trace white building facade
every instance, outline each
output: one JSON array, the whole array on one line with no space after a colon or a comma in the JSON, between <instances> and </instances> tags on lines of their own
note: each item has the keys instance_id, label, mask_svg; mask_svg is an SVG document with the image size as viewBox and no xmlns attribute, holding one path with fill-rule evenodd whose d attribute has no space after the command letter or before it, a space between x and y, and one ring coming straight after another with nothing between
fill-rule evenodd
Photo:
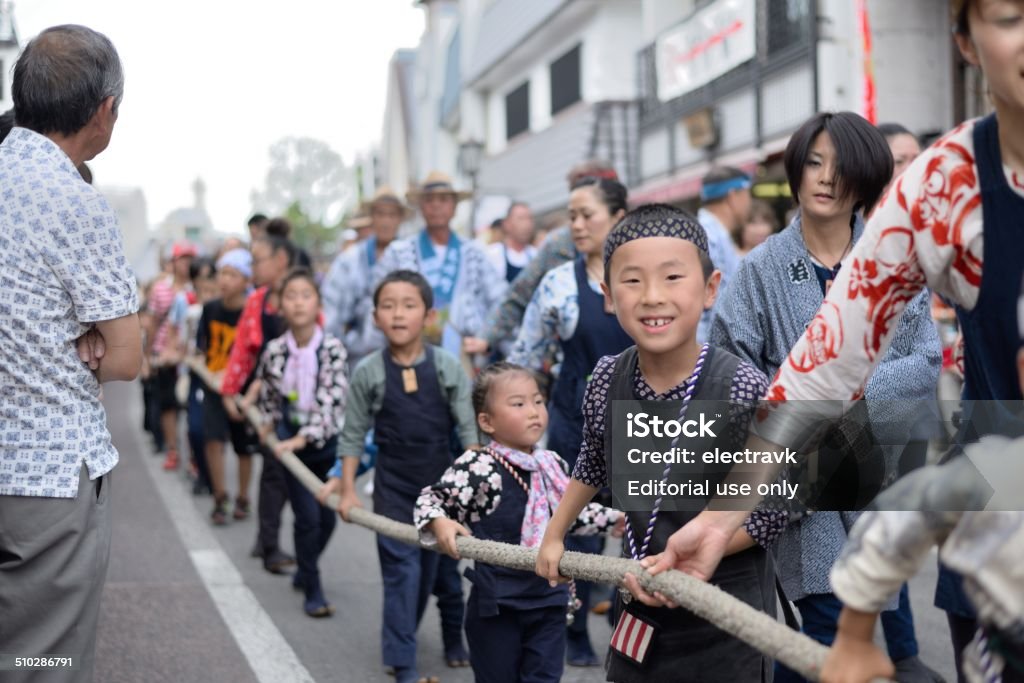
<instances>
[{"instance_id":1,"label":"white building facade","mask_svg":"<svg viewBox=\"0 0 1024 683\"><path fill-rule=\"evenodd\" d=\"M947 12L932 0L727 0L682 3L669 0L644 0L645 45L638 55L639 93L640 180L632 196L635 201L691 202L699 192L701 176L714 164L736 165L777 185L781 179L777 161L794 129L818 110L852 110L880 122L899 122L915 133L929 135L949 129L956 119L954 56Z\"/></svg>"},{"instance_id":2,"label":"white building facade","mask_svg":"<svg viewBox=\"0 0 1024 683\"><path fill-rule=\"evenodd\" d=\"M20 52L20 45L14 17L12 4L6 0L0 0L0 113L5 112L14 106L11 95L11 83L14 65Z\"/></svg>"},{"instance_id":3,"label":"white building facade","mask_svg":"<svg viewBox=\"0 0 1024 683\"><path fill-rule=\"evenodd\" d=\"M609 160L630 189L631 203L662 201L693 206L703 175L715 164L737 165L758 177L763 187L785 191L779 160L793 130L818 110L852 110L881 122L898 122L925 138L947 130L960 120L987 111L983 84L955 53L947 11L933 0L458 0L419 0L427 17L425 34L415 54L396 54L390 74L379 178L401 191L435 167L453 176L462 187L476 180L480 207L495 198L524 200L540 218L556 215L567 203L566 172L588 157ZM483 156L474 178L459 166L459 146L469 140L483 143ZM467 220L465 207L460 207L459 222Z\"/></svg>"},{"instance_id":4,"label":"white building facade","mask_svg":"<svg viewBox=\"0 0 1024 683\"><path fill-rule=\"evenodd\" d=\"M461 28L466 30L463 51L458 139L479 139L486 145L478 182L483 194L500 195L528 203L538 217L564 209L568 201L567 171L583 160L597 157L610 161L627 184L636 176L636 97L635 54L641 45L642 6L634 0L496 0L489 2L466 0L463 4Z\"/></svg>"}]
</instances>

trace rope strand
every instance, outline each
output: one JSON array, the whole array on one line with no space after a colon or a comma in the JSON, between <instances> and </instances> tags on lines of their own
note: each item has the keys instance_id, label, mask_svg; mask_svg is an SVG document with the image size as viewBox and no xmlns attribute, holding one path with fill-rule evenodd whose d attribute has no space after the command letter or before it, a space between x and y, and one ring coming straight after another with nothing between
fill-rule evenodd
<instances>
[{"instance_id":1,"label":"rope strand","mask_svg":"<svg viewBox=\"0 0 1024 683\"><path fill-rule=\"evenodd\" d=\"M818 680L828 649L805 635L780 623L773 617L757 610L717 587L675 570L670 570L655 576L649 575L638 561L569 551L563 554L558 570L564 577L618 586L629 572L647 592L659 592L691 612L811 680ZM461 557L532 573L536 564L537 549L458 535L456 542ZM402 542L421 547L418 531L411 525L403 524L361 508L353 508L349 515L353 523ZM280 458L281 463L311 492L316 493L323 484L292 452L284 452ZM219 391L219 382L207 369L200 358L190 358L185 363L214 391ZM263 415L254 407L249 407L245 413L248 420L258 427L264 423ZM336 509L341 499L333 493L326 501L327 508ZM271 431L265 439L271 449L279 442Z\"/></svg>"}]
</instances>

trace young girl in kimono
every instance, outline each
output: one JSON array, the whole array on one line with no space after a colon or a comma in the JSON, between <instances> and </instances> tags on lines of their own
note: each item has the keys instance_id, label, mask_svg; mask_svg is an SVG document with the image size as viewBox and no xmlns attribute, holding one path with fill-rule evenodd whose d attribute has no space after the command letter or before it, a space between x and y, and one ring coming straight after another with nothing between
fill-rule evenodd
<instances>
[{"instance_id":1,"label":"young girl in kimono","mask_svg":"<svg viewBox=\"0 0 1024 683\"><path fill-rule=\"evenodd\" d=\"M526 310L521 329L508 360L540 372L552 346L557 346L561 354L560 368L550 393L550 422L547 445L565 458L572 468L575 463L582 439L583 419L579 409L588 380L598 360L604 356L618 353L632 344L632 339L624 332L615 315L607 311L600 285L604 277L603 250L606 237L626 212L627 190L621 183L605 178L588 177L580 180L572 187L569 203L570 228L577 255L575 259L552 270L545 275ZM590 643L586 615L590 608L591 585L582 581L577 587L582 607L579 617L569 629L566 658L571 666L596 666L601 662ZM569 538L569 550L599 554L605 545L603 537Z\"/></svg>"},{"instance_id":2,"label":"young girl in kimono","mask_svg":"<svg viewBox=\"0 0 1024 683\"><path fill-rule=\"evenodd\" d=\"M260 380L258 406L264 414L271 416L273 427L279 440L274 449L274 456L290 450L318 477L323 481L335 461L340 428L343 423L348 387L345 371L346 350L338 339L322 331L318 323L321 307L320 294L311 271L296 268L284 278L280 291L280 307L288 329L283 335L267 343L255 376ZM315 498L295 476L285 468L284 472L290 501L294 514L294 541L298 570L293 578L293 587L304 592L304 610L311 617L329 617L335 610L323 595L318 568L318 560L332 534L336 520L333 510L320 506Z\"/></svg>"},{"instance_id":3,"label":"young girl in kimono","mask_svg":"<svg viewBox=\"0 0 1024 683\"><path fill-rule=\"evenodd\" d=\"M816 114L794 133L785 151L784 161L790 187L800 209L789 226L746 256L716 309L710 340L756 366L769 377L774 375L790 350L813 320L846 255L863 233L862 211L871 211L892 174L892 155L882 133L860 116L850 112ZM858 512L819 511L791 523L777 543L777 570L787 597L799 609L804 632L828 646L833 640L840 606L827 577ZM873 401L926 401L935 397L942 350L930 315L929 297L925 291L914 298L899 327L892 346L867 385L864 397ZM906 675L925 669L919 658L905 586L900 599L902 610L887 611L883 621L888 647L899 672ZM886 453L893 462L903 448L900 440L884 439ZM780 666L775 679L783 681L803 680ZM880 487L884 474L880 469L874 477Z\"/></svg>"},{"instance_id":4,"label":"young girl in kimono","mask_svg":"<svg viewBox=\"0 0 1024 683\"><path fill-rule=\"evenodd\" d=\"M417 501L414 518L424 544L436 543L446 553L457 559L456 536L474 534L477 538L538 547L550 517L569 481L565 462L556 453L536 447L548 424L544 397L532 373L520 366L500 361L481 372L475 382L472 399L480 430L492 440L487 446L461 455L435 485L424 489ZM477 681L539 682L561 680L566 634L566 612L571 596L565 585L553 587L532 573L480 563L466 573L473 584L466 611L465 629L470 648L470 659ZM580 513L574 526L574 534L598 534L611 529L622 514L593 502Z\"/></svg>"}]
</instances>

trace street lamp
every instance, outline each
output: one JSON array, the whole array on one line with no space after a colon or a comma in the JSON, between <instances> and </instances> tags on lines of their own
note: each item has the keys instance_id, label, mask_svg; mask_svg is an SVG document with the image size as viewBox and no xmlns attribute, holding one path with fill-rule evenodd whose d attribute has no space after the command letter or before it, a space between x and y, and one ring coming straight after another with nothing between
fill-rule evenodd
<instances>
[{"instance_id":1,"label":"street lamp","mask_svg":"<svg viewBox=\"0 0 1024 683\"><path fill-rule=\"evenodd\" d=\"M477 205L477 179L483 155L484 143L474 139L469 139L459 144L458 160L460 171L470 178L472 192L470 222L470 237L475 236L475 216Z\"/></svg>"}]
</instances>

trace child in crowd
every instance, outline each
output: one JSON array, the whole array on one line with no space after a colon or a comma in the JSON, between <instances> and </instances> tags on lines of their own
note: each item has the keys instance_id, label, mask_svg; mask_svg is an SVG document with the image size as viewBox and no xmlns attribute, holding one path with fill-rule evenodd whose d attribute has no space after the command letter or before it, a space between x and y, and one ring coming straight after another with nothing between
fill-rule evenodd
<instances>
[{"instance_id":1,"label":"child in crowd","mask_svg":"<svg viewBox=\"0 0 1024 683\"><path fill-rule=\"evenodd\" d=\"M569 200L570 229L578 257L551 270L544 277L529 304L509 360L541 372L554 346L558 350L559 368L550 393L547 446L574 466L582 439L583 419L580 409L586 385L597 361L604 356L617 354L633 344L613 313L606 310L601 284L604 278L603 248L607 235L627 212L627 188L617 181L605 178L585 177L573 186ZM570 666L600 666L600 661L591 643L587 626L587 615L591 608L592 585L580 581L576 587L582 610L568 630L566 658ZM567 538L568 550L598 554L603 553L605 538L597 536Z\"/></svg>"},{"instance_id":2,"label":"child in crowd","mask_svg":"<svg viewBox=\"0 0 1024 683\"><path fill-rule=\"evenodd\" d=\"M261 354L267 343L286 332L286 324L279 311L279 291L281 283L295 261L295 246L285 238L267 233L254 238L251 248L253 279L256 289L249 294L238 322L221 386L222 401L230 420L241 423L245 421L236 404L236 396L248 389ZM252 556L263 559L264 568L270 573L283 574L295 560L279 548L279 534L282 510L287 501L287 489L282 465L269 453L263 450L264 456L260 475L258 508L259 530ZM244 512L248 513L248 504L245 500ZM235 510L240 510L237 500Z\"/></svg>"},{"instance_id":3,"label":"child in crowd","mask_svg":"<svg viewBox=\"0 0 1024 683\"><path fill-rule=\"evenodd\" d=\"M146 331L146 343L143 376L153 378L154 397L166 454L163 466L166 470L177 470L179 460L178 447L178 414L181 408L176 393L178 366L181 360L180 350L174 342L176 326L170 316L177 294L183 292L194 301L194 293L191 288L190 266L197 253L195 246L185 242L173 245L170 262L170 272L158 279L152 286L147 301L147 306L149 326Z\"/></svg>"},{"instance_id":4,"label":"child in crowd","mask_svg":"<svg viewBox=\"0 0 1024 683\"><path fill-rule=\"evenodd\" d=\"M172 307L170 318L175 325L176 343L180 349L183 359L195 354L198 324L205 304L217 296L216 273L215 261L208 257L200 257L193 260L190 266L190 276L194 297L179 291ZM193 480L193 493L197 495L213 491L205 454L205 439L202 422L203 387L200 378L190 370L187 375L180 373L178 384L178 401L186 407L187 435L190 453L189 475Z\"/></svg>"},{"instance_id":5,"label":"child in crowd","mask_svg":"<svg viewBox=\"0 0 1024 683\"><path fill-rule=\"evenodd\" d=\"M800 210L789 226L743 260L717 307L709 338L712 343L751 363L768 376L774 376L792 347L811 324L845 256L864 233L863 213L870 212L882 194L893 167L892 155L882 134L864 118L852 112L827 112L813 115L792 135L784 156L788 181ZM934 399L941 360L940 342L930 316L928 293L922 291L910 304L889 350L865 388L865 398L895 412L897 404L906 406L906 413L885 416L901 425L891 434L874 429L885 445L882 449L888 467L877 466L876 487L895 478L903 452L927 451L926 441L907 434L919 407ZM841 605L833 594L827 576L858 513L833 509L819 511L792 521L778 542L775 555L783 592L800 611L802 631L825 645L832 642ZM934 680L934 676L920 660L907 589L902 589L899 604L890 606L882 622L889 652L897 662L900 680ZM779 683L805 680L780 664L774 677ZM847 481L848 490L856 489L857 481Z\"/></svg>"},{"instance_id":6,"label":"child in crowd","mask_svg":"<svg viewBox=\"0 0 1024 683\"><path fill-rule=\"evenodd\" d=\"M339 458L319 496L321 501L336 491L342 496L338 511L347 522L350 508L360 505L355 488L355 477L367 432L372 426L378 448L373 495L374 512L410 525L419 491L437 481L452 462L450 440L455 425L462 443L475 449L477 434L470 399L471 385L458 359L441 349L424 343L424 326L434 321L433 290L424 277L415 271L397 270L385 276L374 291L374 322L387 338L387 348L370 354L359 363L352 376L348 410L338 450ZM438 554L378 535L377 546L384 587L382 645L384 666L393 667L398 683L413 683L420 680L416 664L416 631L434 583L438 562Z\"/></svg>"},{"instance_id":7,"label":"child in crowd","mask_svg":"<svg viewBox=\"0 0 1024 683\"><path fill-rule=\"evenodd\" d=\"M435 484L421 492L413 518L425 544L437 543L444 552L457 559L456 535L470 535L467 524L478 538L535 547L539 545L552 510L556 507L569 482L566 464L556 453L536 447L548 423L544 397L533 374L522 366L501 362L484 369L476 378L472 398L479 428L492 440L486 447L463 453ZM477 681L558 682L562 677L569 592L565 586L551 586L531 573L480 563L466 573L474 585L467 604L466 627L472 665ZM595 534L607 531L623 514L591 502L576 521L573 532Z\"/></svg>"},{"instance_id":8,"label":"child in crowd","mask_svg":"<svg viewBox=\"0 0 1024 683\"><path fill-rule=\"evenodd\" d=\"M936 544L943 564L963 576L963 584L980 623L971 643L957 655L961 677L973 683L1021 683L1024 679L1024 514L1021 510L1020 493L1024 475L1024 438L1013 439L991 435L967 447L966 454L942 466L930 466L911 473L879 497L876 511L868 512L859 519L831 576L835 592L843 604L836 639L822 672L822 680L831 683L865 683L876 678L892 677L896 667L872 642L878 613L905 580L911 579ZM1024 340L1024 290L1016 304L1020 339ZM1024 347L1017 352L1017 372L1020 389L1024 392Z\"/></svg>"},{"instance_id":9,"label":"child in crowd","mask_svg":"<svg viewBox=\"0 0 1024 683\"><path fill-rule=\"evenodd\" d=\"M321 306L320 294L313 274L307 269L299 268L289 273L282 281L279 304L288 329L283 335L268 342L263 352L255 376L258 381L258 406L263 413L270 416L278 441L273 450L275 458L287 451L292 452L318 477L323 481L335 460L340 426L344 423L348 384L345 374L346 352L340 340L322 331L318 324ZM323 595L317 562L332 534L336 521L333 511L321 506L316 499L292 473L285 468L284 473L294 517L294 543L298 566L292 585L305 593L304 611L311 617L329 617L335 610Z\"/></svg>"},{"instance_id":10,"label":"child in crowd","mask_svg":"<svg viewBox=\"0 0 1024 683\"><path fill-rule=\"evenodd\" d=\"M731 402L734 421L749 413L768 385L766 377L752 365L723 350L696 341L696 331L702 313L714 304L720 277L708 256L706 233L687 213L666 205L646 205L629 212L610 233L604 246L604 292L623 328L637 343L621 354L602 358L595 368L583 402L584 438L570 484L546 531L537 560L537 573L554 583L563 580L558 571L566 532L597 491L611 481L620 453L611 453L613 400L681 400L684 414L691 400ZM625 582L635 598L617 605L620 616L607 662L608 680L626 683L757 681L770 678L770 659L688 611L664 607L664 601L643 591L632 575ZM758 610L775 614L774 573L765 548L784 527L785 514L758 511L749 516L744 532L737 533L729 544L731 553L709 581ZM660 552L669 536L696 514L683 511L662 511L656 503L651 511L627 513L625 554L637 560ZM630 638L617 637L625 627L645 630L644 647L627 647ZM712 443L704 436L687 441L686 447L700 453ZM737 432L728 445L743 448L743 429Z\"/></svg>"},{"instance_id":11,"label":"child in crowd","mask_svg":"<svg viewBox=\"0 0 1024 683\"><path fill-rule=\"evenodd\" d=\"M222 377L227 365L252 277L252 261L250 253L244 249L234 249L225 253L217 263L217 281L220 297L204 305L197 333L197 348L204 353L206 368L217 377ZM245 422L230 420L220 396L216 391L206 391L203 397L203 427L206 456L214 498L214 507L210 518L215 525L227 524L227 505L229 497L226 490L224 466L224 446L229 437L238 460L238 491L233 515L236 520L245 519L249 513L248 494L252 468L252 454L254 446Z\"/></svg>"}]
</instances>

